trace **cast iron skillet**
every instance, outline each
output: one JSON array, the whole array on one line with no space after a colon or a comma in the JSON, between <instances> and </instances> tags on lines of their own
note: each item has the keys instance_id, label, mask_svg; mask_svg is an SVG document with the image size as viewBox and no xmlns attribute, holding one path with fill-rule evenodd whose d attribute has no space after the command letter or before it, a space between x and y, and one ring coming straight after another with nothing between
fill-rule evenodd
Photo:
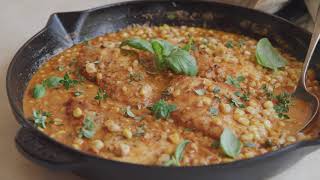
<instances>
[{"instance_id":1,"label":"cast iron skillet","mask_svg":"<svg viewBox=\"0 0 320 180\"><path fill-rule=\"evenodd\" d=\"M83 41L103 34L116 31L129 25L149 23L153 25L169 24L174 25L201 26L242 34L255 38L268 37L276 45L299 59L303 60L311 34L279 17L252 10L239 7L210 2L198 1L169 2L155 1L140 1L138 2L127 2L110 5L88 10L75 12L57 13L51 16L45 28L23 45L12 60L7 73L7 92L12 110L17 120L22 126L16 137L16 144L21 153L31 160L52 169L58 169L71 171L83 177L94 179L132 179L175 180L179 179L188 180L200 179L205 180L221 179L226 180L258 180L267 178L285 170L304 156L317 149L320 144L320 139L301 142L285 147L277 151L253 158L224 164L194 167L168 167L146 166L107 160L72 149L55 141L34 128L32 124L23 117L22 99L25 88L32 75L38 68L43 63L49 58L57 54L63 50ZM168 12L172 14L178 11L183 15L172 18L172 15L168 16ZM316 51L314 58L319 58L320 54Z\"/></svg>"}]
</instances>

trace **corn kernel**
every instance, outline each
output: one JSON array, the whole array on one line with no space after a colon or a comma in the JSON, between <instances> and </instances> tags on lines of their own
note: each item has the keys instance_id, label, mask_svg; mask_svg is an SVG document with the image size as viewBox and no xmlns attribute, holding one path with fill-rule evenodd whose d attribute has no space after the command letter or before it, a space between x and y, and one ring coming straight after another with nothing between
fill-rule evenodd
<instances>
[{"instance_id":1,"label":"corn kernel","mask_svg":"<svg viewBox=\"0 0 320 180\"><path fill-rule=\"evenodd\" d=\"M245 134L241 135L240 139L243 141L252 141L254 137L255 136L251 133L247 134Z\"/></svg>"},{"instance_id":2,"label":"corn kernel","mask_svg":"<svg viewBox=\"0 0 320 180\"><path fill-rule=\"evenodd\" d=\"M95 140L91 142L91 148L95 151L99 151L104 147L104 143L100 140Z\"/></svg>"},{"instance_id":3,"label":"corn kernel","mask_svg":"<svg viewBox=\"0 0 320 180\"><path fill-rule=\"evenodd\" d=\"M265 103L264 101L263 107L267 109L269 109L273 108L273 102L271 101L266 101Z\"/></svg>"},{"instance_id":4,"label":"corn kernel","mask_svg":"<svg viewBox=\"0 0 320 180\"><path fill-rule=\"evenodd\" d=\"M176 133L169 135L168 139L172 142L172 143L177 144L180 142L180 138L178 133Z\"/></svg>"},{"instance_id":5,"label":"corn kernel","mask_svg":"<svg viewBox=\"0 0 320 180\"><path fill-rule=\"evenodd\" d=\"M250 122L247 118L244 118L242 117L237 120L240 124L247 126L249 126Z\"/></svg>"},{"instance_id":6,"label":"corn kernel","mask_svg":"<svg viewBox=\"0 0 320 180\"><path fill-rule=\"evenodd\" d=\"M81 117L83 113L81 109L78 107L74 109L73 111L73 115L76 119L77 118Z\"/></svg>"},{"instance_id":7,"label":"corn kernel","mask_svg":"<svg viewBox=\"0 0 320 180\"><path fill-rule=\"evenodd\" d=\"M221 103L220 106L219 105L221 111L226 114L231 112L232 108L229 104L228 104Z\"/></svg>"},{"instance_id":8,"label":"corn kernel","mask_svg":"<svg viewBox=\"0 0 320 180\"><path fill-rule=\"evenodd\" d=\"M124 129L122 133L124 137L128 138L126 139L131 139L132 137L132 133L129 129L125 128L127 129Z\"/></svg>"}]
</instances>

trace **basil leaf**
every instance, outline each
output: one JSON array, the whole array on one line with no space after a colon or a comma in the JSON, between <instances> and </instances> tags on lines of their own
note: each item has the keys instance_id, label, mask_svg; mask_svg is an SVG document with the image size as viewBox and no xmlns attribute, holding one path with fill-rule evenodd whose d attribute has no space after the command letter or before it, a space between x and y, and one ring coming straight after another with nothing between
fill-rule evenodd
<instances>
[{"instance_id":1,"label":"basil leaf","mask_svg":"<svg viewBox=\"0 0 320 180\"><path fill-rule=\"evenodd\" d=\"M33 97L37 99L41 98L45 95L46 91L45 86L42 84L36 84L33 91Z\"/></svg>"},{"instance_id":2,"label":"basil leaf","mask_svg":"<svg viewBox=\"0 0 320 180\"><path fill-rule=\"evenodd\" d=\"M205 89L195 89L194 92L199 96L205 95L206 91Z\"/></svg>"},{"instance_id":3,"label":"basil leaf","mask_svg":"<svg viewBox=\"0 0 320 180\"><path fill-rule=\"evenodd\" d=\"M161 45L162 50L161 52L163 56L169 56L173 50L177 48L177 47L168 42L164 40L158 39L153 39L152 41L151 39L151 44L155 43L159 45L160 47Z\"/></svg>"},{"instance_id":4,"label":"basil leaf","mask_svg":"<svg viewBox=\"0 0 320 180\"><path fill-rule=\"evenodd\" d=\"M79 135L80 137L84 137L89 138L89 139L93 137L95 133L95 124L92 118L87 116L87 118L86 116L83 122L83 125L80 130Z\"/></svg>"},{"instance_id":5,"label":"basil leaf","mask_svg":"<svg viewBox=\"0 0 320 180\"><path fill-rule=\"evenodd\" d=\"M264 67L269 68L275 70L279 68L284 67L287 63L286 61L276 49L275 49L267 38L261 38L257 44L256 51L256 59L258 63Z\"/></svg>"},{"instance_id":6,"label":"basil leaf","mask_svg":"<svg viewBox=\"0 0 320 180\"><path fill-rule=\"evenodd\" d=\"M172 104L168 104L168 103L161 99L162 100L160 100L153 105L150 109L153 113L157 119L162 118L168 118L170 115L170 113L176 110L176 106Z\"/></svg>"},{"instance_id":7,"label":"basil leaf","mask_svg":"<svg viewBox=\"0 0 320 180\"><path fill-rule=\"evenodd\" d=\"M46 128L46 122L47 118L51 116L51 113L47 112L44 112L40 110L33 110L33 117L34 123L37 127Z\"/></svg>"},{"instance_id":8,"label":"basil leaf","mask_svg":"<svg viewBox=\"0 0 320 180\"><path fill-rule=\"evenodd\" d=\"M148 41L138 38L131 38L126 40L121 43L120 47L127 46L141 50L148 51L152 53L154 53L153 49L151 45Z\"/></svg>"},{"instance_id":9,"label":"basil leaf","mask_svg":"<svg viewBox=\"0 0 320 180\"><path fill-rule=\"evenodd\" d=\"M165 63L164 56L163 51L164 53L164 48L162 44L158 41L156 40L152 40L151 43L153 49L156 57L156 65L159 70L160 70L164 69L166 65Z\"/></svg>"},{"instance_id":10,"label":"basil leaf","mask_svg":"<svg viewBox=\"0 0 320 180\"><path fill-rule=\"evenodd\" d=\"M235 158L240 154L242 146L242 144L240 141L233 132L229 128L225 128L221 136L220 137L220 145L223 151L226 155L230 157Z\"/></svg>"},{"instance_id":11,"label":"basil leaf","mask_svg":"<svg viewBox=\"0 0 320 180\"><path fill-rule=\"evenodd\" d=\"M190 55L189 52L182 49L174 49L171 53L166 59L167 64L169 68L177 74L185 74L190 76L194 76L198 73L198 69L196 61L193 56Z\"/></svg>"},{"instance_id":12,"label":"basil leaf","mask_svg":"<svg viewBox=\"0 0 320 180\"><path fill-rule=\"evenodd\" d=\"M182 159L184 150L187 144L191 142L188 140L183 140L177 147L175 153L175 158L179 163Z\"/></svg>"},{"instance_id":13,"label":"basil leaf","mask_svg":"<svg viewBox=\"0 0 320 180\"><path fill-rule=\"evenodd\" d=\"M47 87L51 88L55 88L59 86L61 84L60 81L64 79L63 78L55 76L53 76L49 77L48 80L47 78L45 82L46 82Z\"/></svg>"}]
</instances>

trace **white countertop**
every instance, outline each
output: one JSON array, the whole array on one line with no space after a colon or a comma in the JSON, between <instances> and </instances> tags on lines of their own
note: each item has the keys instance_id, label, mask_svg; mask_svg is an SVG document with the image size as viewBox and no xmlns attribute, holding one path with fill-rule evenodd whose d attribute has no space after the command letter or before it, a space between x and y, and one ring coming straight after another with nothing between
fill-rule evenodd
<instances>
[{"instance_id":1,"label":"white countertop","mask_svg":"<svg viewBox=\"0 0 320 180\"><path fill-rule=\"evenodd\" d=\"M68 172L63 172L51 171L32 163L19 154L15 148L14 141L14 137L19 127L14 118L9 107L5 87L5 75L7 67L13 56L20 46L28 39L42 28L45 24L50 14L61 11L69 11L85 9L117 1L118 0L7 0L0 0L1 4L0 9L0 73L0 141L0 179L3 180L54 180L58 179L79 180L81 179ZM320 179L320 149L305 158L288 170L277 176L270 180L316 180Z\"/></svg>"}]
</instances>

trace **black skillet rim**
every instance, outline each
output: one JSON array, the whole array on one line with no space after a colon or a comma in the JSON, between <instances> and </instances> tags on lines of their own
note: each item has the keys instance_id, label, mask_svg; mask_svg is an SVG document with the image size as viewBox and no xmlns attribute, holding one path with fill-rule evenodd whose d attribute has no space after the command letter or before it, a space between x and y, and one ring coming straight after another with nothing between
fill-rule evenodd
<instances>
[{"instance_id":1,"label":"black skillet rim","mask_svg":"<svg viewBox=\"0 0 320 180\"><path fill-rule=\"evenodd\" d=\"M283 147L275 151L268 152L268 153L251 158L247 159L237 160L232 162L217 164L194 166L172 167L168 167L153 165L147 165L137 164L126 162L122 162L114 160L106 159L99 156L80 151L61 143L50 137L44 133L34 127L31 122L26 119L21 112L18 107L15 106L13 102L13 97L10 92L9 85L9 78L13 72L12 72L15 62L20 60L16 57L21 53L21 51L27 47L29 43L39 36L48 29L48 25L52 17L56 15L62 15L66 13L78 13L82 16L84 16L91 12L102 9L115 7L122 6L139 4L144 3L155 3L164 2L165 0L148 1L144 0L140 0L136 1L127 1L109 4L104 5L84 10L76 11L58 12L51 14L47 22L46 26L24 43L15 54L7 69L6 82L6 86L7 94L11 108L14 114L19 116L15 118L22 127L22 128L26 128L34 131L44 138L48 140L58 146L74 153L77 153L85 158L90 158L95 160L99 160L108 161L122 165L128 165L140 167L153 168L173 168L186 169L193 168L191 169L200 168L222 168L242 166L246 164L255 162L256 161L261 161L268 158L275 156L304 147L316 145L320 145L320 138L318 139L302 141ZM293 26L302 33L306 34L311 37L311 33L304 29L281 17L263 12L264 11L255 10L247 8L205 0L191 0L187 1L195 3L198 2L210 3L211 5L215 5L227 7L239 8L254 13L258 13L291 25ZM182 0L177 0L168 2L169 3L180 2L178 3L185 2Z\"/></svg>"}]
</instances>

